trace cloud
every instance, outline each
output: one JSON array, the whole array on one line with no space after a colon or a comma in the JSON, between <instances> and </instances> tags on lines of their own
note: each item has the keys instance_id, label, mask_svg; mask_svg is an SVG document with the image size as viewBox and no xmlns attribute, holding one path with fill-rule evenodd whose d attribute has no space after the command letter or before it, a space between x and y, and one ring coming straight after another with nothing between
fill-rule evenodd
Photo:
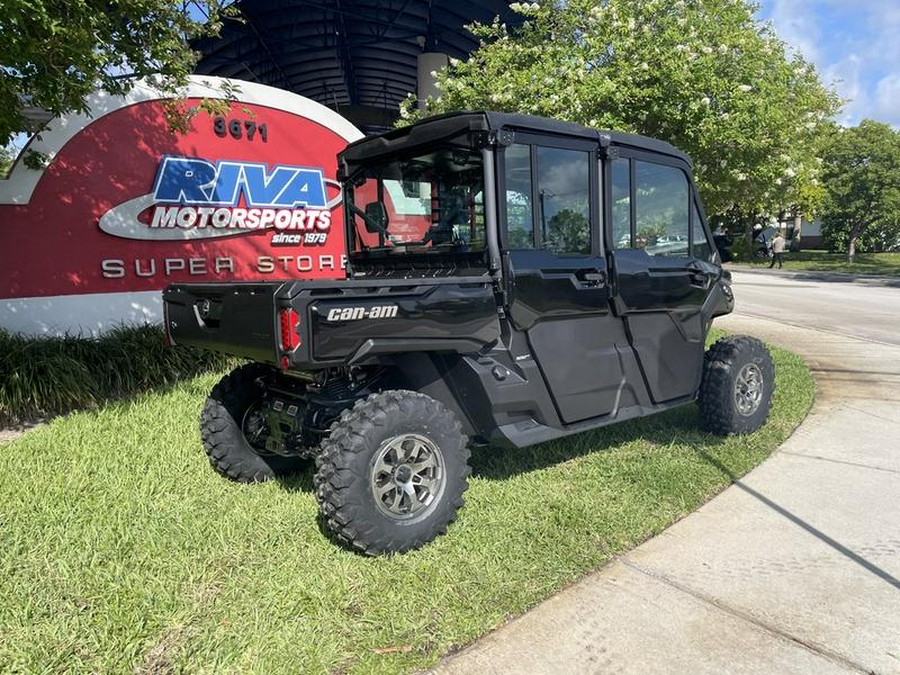
<instances>
[{"instance_id":1,"label":"cloud","mask_svg":"<svg viewBox=\"0 0 900 675\"><path fill-rule=\"evenodd\" d=\"M874 108L876 112L876 118L891 121L895 124L900 120L900 71L884 77L878 81L876 88Z\"/></svg>"},{"instance_id":2,"label":"cloud","mask_svg":"<svg viewBox=\"0 0 900 675\"><path fill-rule=\"evenodd\" d=\"M841 97L849 100L838 119L842 124L855 124L867 117L900 126L900 7L896 0L856 0L852 4L841 0L763 0L761 16L772 21L779 36L817 66L826 84L833 84Z\"/></svg>"},{"instance_id":3,"label":"cloud","mask_svg":"<svg viewBox=\"0 0 900 675\"><path fill-rule=\"evenodd\" d=\"M802 0L774 0L764 5L771 8L768 18L772 21L779 36L783 40L791 47L801 53L805 59L817 63L822 56L819 47L821 39L821 32L813 14L807 11L803 11L809 3Z\"/></svg>"},{"instance_id":4,"label":"cloud","mask_svg":"<svg viewBox=\"0 0 900 675\"><path fill-rule=\"evenodd\" d=\"M838 116L838 121L842 124L850 126L856 124L864 118L872 116L871 109L870 92L865 81L865 59L856 53L852 53L821 69L822 78L824 82L834 87L846 104Z\"/></svg>"}]
</instances>

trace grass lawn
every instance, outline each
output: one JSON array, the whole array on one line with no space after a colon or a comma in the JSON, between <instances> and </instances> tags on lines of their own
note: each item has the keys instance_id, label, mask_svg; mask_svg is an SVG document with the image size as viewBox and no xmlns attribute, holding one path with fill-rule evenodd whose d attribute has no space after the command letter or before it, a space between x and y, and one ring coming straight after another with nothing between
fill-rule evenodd
<instances>
[{"instance_id":1,"label":"grass lawn","mask_svg":"<svg viewBox=\"0 0 900 675\"><path fill-rule=\"evenodd\" d=\"M803 251L799 253L786 252L784 258L784 269L789 270L823 271L856 274L870 274L896 277L900 277L900 252L884 253L858 253L852 265L848 263L846 254L821 251ZM761 263L752 263L755 267L768 266L769 261Z\"/></svg>"},{"instance_id":2,"label":"grass lawn","mask_svg":"<svg viewBox=\"0 0 900 675\"><path fill-rule=\"evenodd\" d=\"M336 547L318 528L310 470L282 483L245 486L225 482L208 465L196 431L199 407L217 377L205 376L96 411L72 414L0 448L0 672L100 672L104 673L229 672L241 673L404 672L433 665L442 654L472 641L687 514L765 458L801 422L812 402L815 384L800 358L777 350L777 390L771 422L753 436L722 439L697 432L695 406L520 451L477 450L473 456L474 473L465 508L446 536L408 555L370 559Z\"/></svg>"}]
</instances>

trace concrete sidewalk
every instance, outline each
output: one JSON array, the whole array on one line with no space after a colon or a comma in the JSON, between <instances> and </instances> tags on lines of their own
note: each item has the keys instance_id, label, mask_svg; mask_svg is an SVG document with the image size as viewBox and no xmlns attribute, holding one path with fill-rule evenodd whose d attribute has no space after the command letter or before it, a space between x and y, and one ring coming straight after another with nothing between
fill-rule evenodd
<instances>
[{"instance_id":1,"label":"concrete sidewalk","mask_svg":"<svg viewBox=\"0 0 900 675\"><path fill-rule=\"evenodd\" d=\"M695 513L673 527L458 654L441 661L435 673L900 673L900 358L900 346L752 317L732 314L716 324L732 332L750 333L803 354L816 375L820 393L812 413L792 437L766 462Z\"/></svg>"}]
</instances>

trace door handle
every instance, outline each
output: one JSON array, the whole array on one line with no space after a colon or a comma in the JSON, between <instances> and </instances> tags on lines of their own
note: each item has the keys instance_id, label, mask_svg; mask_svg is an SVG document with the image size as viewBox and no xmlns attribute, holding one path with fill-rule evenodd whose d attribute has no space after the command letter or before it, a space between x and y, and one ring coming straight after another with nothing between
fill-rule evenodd
<instances>
[{"instance_id":1,"label":"door handle","mask_svg":"<svg viewBox=\"0 0 900 675\"><path fill-rule=\"evenodd\" d=\"M599 286L605 283L607 279L607 273L601 270L580 270L576 273L576 277L582 282L582 287L594 287Z\"/></svg>"}]
</instances>

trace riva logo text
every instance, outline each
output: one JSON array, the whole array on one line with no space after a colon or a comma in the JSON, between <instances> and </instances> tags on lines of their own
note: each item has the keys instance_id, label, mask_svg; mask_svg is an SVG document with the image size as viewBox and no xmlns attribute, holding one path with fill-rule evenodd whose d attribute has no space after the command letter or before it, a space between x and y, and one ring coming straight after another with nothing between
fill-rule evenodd
<instances>
[{"instance_id":1,"label":"riva logo text","mask_svg":"<svg viewBox=\"0 0 900 675\"><path fill-rule=\"evenodd\" d=\"M336 182L325 179L323 168L279 165L269 168L267 164L221 160L214 163L205 159L173 156L163 156L160 162L151 193L128 201L112 209L101 217L99 227L109 234L134 239L185 239L218 237L269 229L275 229L271 244L324 244L331 225L332 209L341 201ZM334 196L328 197L328 184L333 188ZM142 219L137 217L148 209L153 209Z\"/></svg>"}]
</instances>

